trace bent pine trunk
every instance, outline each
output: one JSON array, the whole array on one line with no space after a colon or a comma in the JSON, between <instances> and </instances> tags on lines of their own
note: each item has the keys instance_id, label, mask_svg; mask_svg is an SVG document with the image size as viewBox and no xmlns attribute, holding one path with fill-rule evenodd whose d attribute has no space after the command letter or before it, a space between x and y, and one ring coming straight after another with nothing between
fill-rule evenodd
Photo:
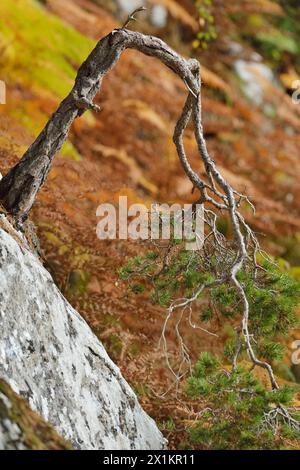
<instances>
[{"instance_id":1,"label":"bent pine trunk","mask_svg":"<svg viewBox=\"0 0 300 470\"><path fill-rule=\"evenodd\" d=\"M87 109L100 110L97 106L93 104L93 100L101 86L102 79L118 60L122 52L127 48L132 48L140 51L147 55L156 57L169 67L184 80L189 90L197 94L197 84L193 72L194 67L200 68L196 60L185 60L169 47L160 39L123 29L113 30L108 36L100 40L85 62L80 67L73 87L70 93L61 103L40 134L26 152L17 165L10 170L0 183L0 199L8 212L14 215L16 220L22 223L26 219L38 192L45 181L55 156L62 146L66 139L73 121Z\"/></svg>"}]
</instances>

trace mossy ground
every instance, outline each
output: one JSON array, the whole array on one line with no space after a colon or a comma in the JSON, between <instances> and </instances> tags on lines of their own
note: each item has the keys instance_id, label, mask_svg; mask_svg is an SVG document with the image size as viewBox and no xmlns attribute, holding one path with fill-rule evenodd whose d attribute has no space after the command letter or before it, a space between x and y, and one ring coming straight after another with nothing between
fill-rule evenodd
<instances>
[{"instance_id":1,"label":"mossy ground","mask_svg":"<svg viewBox=\"0 0 300 470\"><path fill-rule=\"evenodd\" d=\"M94 41L82 35L45 10L40 2L27 0L3 0L0 5L1 24L0 33L0 45L2 52L0 61L1 65L1 74L8 83L17 83L29 90L41 93L49 92L55 97L62 98L66 95L73 83L76 69L88 55L94 45Z\"/></svg>"},{"instance_id":2,"label":"mossy ground","mask_svg":"<svg viewBox=\"0 0 300 470\"><path fill-rule=\"evenodd\" d=\"M18 123L32 135L36 136L41 130L48 118L50 109L54 110L59 101L65 97L72 88L77 69L92 49L94 45L94 41L84 36L47 11L41 2L29 0L5 0L0 2L0 15L1 19L0 30L0 79L7 84L7 106L1 110L5 115L6 119L11 118ZM81 158L79 153L69 139L61 150L61 156L68 156L77 161ZM25 149L19 148L20 153Z\"/></svg>"}]
</instances>

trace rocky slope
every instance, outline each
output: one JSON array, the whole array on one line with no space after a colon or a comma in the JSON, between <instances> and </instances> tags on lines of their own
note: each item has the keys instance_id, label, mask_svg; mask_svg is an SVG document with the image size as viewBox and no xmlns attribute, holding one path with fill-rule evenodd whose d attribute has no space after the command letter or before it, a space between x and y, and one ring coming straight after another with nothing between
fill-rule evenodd
<instances>
[{"instance_id":1,"label":"rocky slope","mask_svg":"<svg viewBox=\"0 0 300 470\"><path fill-rule=\"evenodd\" d=\"M25 240L15 231L6 219L2 215L0 233L0 315L1 321L0 344L0 375L12 386L13 390L28 400L31 407L38 412L78 449L159 449L163 447L164 441L153 420L146 415L140 406L135 395L121 375L119 370L109 358L102 345L79 314L70 306L55 285L51 277L28 247ZM17 436L17 428L13 424L10 431Z\"/></svg>"}]
</instances>

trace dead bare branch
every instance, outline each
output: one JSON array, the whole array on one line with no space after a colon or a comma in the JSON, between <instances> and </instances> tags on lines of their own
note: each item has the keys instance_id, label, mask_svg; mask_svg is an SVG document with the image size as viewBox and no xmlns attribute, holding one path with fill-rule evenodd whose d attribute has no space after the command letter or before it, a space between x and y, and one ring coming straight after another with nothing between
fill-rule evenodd
<instances>
[{"instance_id":1,"label":"dead bare branch","mask_svg":"<svg viewBox=\"0 0 300 470\"><path fill-rule=\"evenodd\" d=\"M126 29L131 22L133 21L137 21L137 19L135 17L136 14L140 12L148 10L147 9L147 8L143 6L140 7L135 9L128 17L126 21L122 27L121 29Z\"/></svg>"},{"instance_id":2,"label":"dead bare branch","mask_svg":"<svg viewBox=\"0 0 300 470\"><path fill-rule=\"evenodd\" d=\"M221 255L232 261L226 272L219 277L218 282L227 284L235 289L241 306L241 331L249 357L254 365L264 368L268 373L273 390L279 388L271 366L266 362L261 361L256 357L252 343L253 339L249 331L249 303L243 287L236 276L251 256L255 259L259 247L256 237L238 210L241 200L249 201L246 197L236 192L224 178L208 151L203 132L201 102L201 82L200 65L197 60L183 58L160 39L125 29L136 13L145 9L140 7L129 18L123 28L115 30L99 41L94 49L79 69L74 85L69 95L64 99L43 130L18 163L0 182L0 198L8 211L21 223L25 220L35 200L36 196L47 176L55 156L68 136L69 129L75 119L83 114L87 109L98 110L98 106L92 103L101 86L103 78L117 62L125 49L133 49L158 59L180 77L186 86L188 93L187 99L174 131L174 141L182 167L195 188L199 190L201 203L210 205L215 211L205 208L206 222L210 228L209 237L213 239L216 248ZM202 179L191 166L186 154L183 139L184 132L190 120L191 121L206 179ZM221 236L216 229L216 218L210 214L225 210L229 216L234 239L234 251L229 258ZM174 310L180 308L184 312L190 312L190 305L197 300L200 290L208 286L201 286L191 299L182 299L175 302L169 310L164 329ZM179 323L177 323L176 330L181 347L182 359L188 361L188 353L180 336ZM239 350L234 359L235 366ZM190 315L188 320L193 325Z\"/></svg>"}]
</instances>

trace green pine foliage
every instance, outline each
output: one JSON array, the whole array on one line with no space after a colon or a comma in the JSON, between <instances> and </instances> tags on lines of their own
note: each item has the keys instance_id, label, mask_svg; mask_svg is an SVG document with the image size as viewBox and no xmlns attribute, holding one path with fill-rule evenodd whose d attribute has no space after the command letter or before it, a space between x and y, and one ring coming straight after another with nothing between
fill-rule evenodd
<instances>
[{"instance_id":1,"label":"green pine foliage","mask_svg":"<svg viewBox=\"0 0 300 470\"><path fill-rule=\"evenodd\" d=\"M151 251L144 255L132 258L127 265L122 268L119 273L122 279L127 279L135 285L137 276L150 284L151 299L161 305L168 307L172 301L181 296L192 297L199 286L204 285L209 286L201 295L201 307L198 318L203 321L209 321L213 318L212 305L217 309L218 313L228 319L235 320L240 318L239 300L235 289L226 282L213 287L213 283L231 262L230 251L227 260L219 260L212 254L209 261L203 257L201 252L188 251L181 245L174 243L172 247L168 249L168 254L161 255L158 251ZM289 329L296 327L298 321L295 311L298 302L300 291L300 282L293 279L287 272L283 272L276 264L270 261L264 261L260 270L254 278L251 264L237 275L244 288L250 307L250 313L249 328L254 335L262 341L257 347L266 358L280 356L281 348L270 342L275 336L288 334ZM143 288L133 288L136 293L143 292Z\"/></svg>"},{"instance_id":2,"label":"green pine foliage","mask_svg":"<svg viewBox=\"0 0 300 470\"><path fill-rule=\"evenodd\" d=\"M296 440L300 438L300 433L290 428L279 413L276 419L276 411L278 407L291 405L296 390L289 386L284 386L279 390L273 391L267 390L255 375L244 367L238 366L233 372L223 367L221 360L204 351L195 366L193 372L187 383L187 394L197 400L201 397L207 401L207 406L199 416L198 420L190 429L191 443L210 449L224 449L228 450L237 449L243 450L248 449L266 450L286 448L285 439ZM270 413L274 415L274 419L267 423L267 418Z\"/></svg>"},{"instance_id":3,"label":"green pine foliage","mask_svg":"<svg viewBox=\"0 0 300 470\"><path fill-rule=\"evenodd\" d=\"M214 282L228 272L234 260L234 256L229 245L224 256L219 256L208 244L204 250L194 251L186 251L183 243L173 242L163 250L158 249L132 259L120 272L121 277L128 280L132 291L137 294L150 291L151 300L167 308L176 300L194 298L200 287L205 286L192 305L193 315L198 317L198 323L205 327L205 323L216 320L230 326L229 338L224 347L224 356L217 358L207 353L202 353L187 383L187 393L196 400L207 402L207 410L200 415L195 425L190 428L190 438L194 445L211 449L279 449L284 447L286 440L300 439L300 435L297 429L297 416L294 417L296 425L291 425L280 413L281 407L291 407L296 390L287 386L271 391L270 387L262 383L256 374L257 367L253 370L253 365L249 361L245 342L241 334L237 368L232 368L237 348L237 332L241 324L242 307L234 286L225 279L223 284ZM284 267L264 258L259 269L254 269L250 260L238 274L238 279L245 291L249 304L249 329L255 354L258 359L274 365L283 358L285 352L281 337L288 334L289 330L297 325L297 316L295 312L300 292L300 283L292 278ZM144 288L136 286L137 278Z\"/></svg>"}]
</instances>

